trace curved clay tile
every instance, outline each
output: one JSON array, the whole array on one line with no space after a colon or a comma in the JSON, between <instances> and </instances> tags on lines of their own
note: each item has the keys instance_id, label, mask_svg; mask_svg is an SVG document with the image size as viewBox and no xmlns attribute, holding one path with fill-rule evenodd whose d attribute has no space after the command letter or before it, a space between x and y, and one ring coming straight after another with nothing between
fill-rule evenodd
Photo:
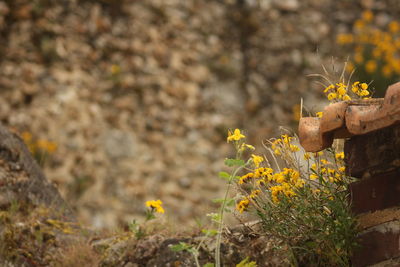
<instances>
[{"instance_id":1,"label":"curved clay tile","mask_svg":"<svg viewBox=\"0 0 400 267\"><path fill-rule=\"evenodd\" d=\"M301 118L299 124L299 134L300 142L306 151L311 152L317 152L331 146L333 142L334 138L346 138L355 135L362 135L377 130L385 128L394 124L400 122L400 82L389 86L384 98L361 100L356 100L344 101L328 105L324 110L322 118L310 117Z\"/></svg>"}]
</instances>

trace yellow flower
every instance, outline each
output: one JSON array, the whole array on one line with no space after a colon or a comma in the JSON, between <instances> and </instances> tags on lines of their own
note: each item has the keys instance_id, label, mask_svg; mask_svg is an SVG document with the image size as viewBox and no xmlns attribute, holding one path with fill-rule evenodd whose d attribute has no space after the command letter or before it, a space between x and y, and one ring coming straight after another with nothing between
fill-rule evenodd
<instances>
[{"instance_id":1,"label":"yellow flower","mask_svg":"<svg viewBox=\"0 0 400 267\"><path fill-rule=\"evenodd\" d=\"M322 118L323 114L322 110L321 112L317 112L316 115L317 117Z\"/></svg>"},{"instance_id":2,"label":"yellow flower","mask_svg":"<svg viewBox=\"0 0 400 267\"><path fill-rule=\"evenodd\" d=\"M275 149L274 152L274 154L279 156L280 154L281 156L281 152L280 149Z\"/></svg>"},{"instance_id":3,"label":"yellow flower","mask_svg":"<svg viewBox=\"0 0 400 267\"><path fill-rule=\"evenodd\" d=\"M346 168L344 167L346 166L341 166L343 167L339 167L338 171L339 169L339 172L344 173Z\"/></svg>"},{"instance_id":4,"label":"yellow flower","mask_svg":"<svg viewBox=\"0 0 400 267\"><path fill-rule=\"evenodd\" d=\"M163 210L162 204L163 204L161 200L149 200L151 201L146 201L146 206L156 210L156 212L160 213L164 213L164 208Z\"/></svg>"},{"instance_id":5,"label":"yellow flower","mask_svg":"<svg viewBox=\"0 0 400 267\"><path fill-rule=\"evenodd\" d=\"M362 30L365 26L365 22L361 20L357 20L354 24L355 29L358 30Z\"/></svg>"},{"instance_id":6,"label":"yellow flower","mask_svg":"<svg viewBox=\"0 0 400 267\"><path fill-rule=\"evenodd\" d=\"M350 96L346 94L346 95L343 96L343 100L346 101L351 100L351 97Z\"/></svg>"},{"instance_id":7,"label":"yellow flower","mask_svg":"<svg viewBox=\"0 0 400 267\"><path fill-rule=\"evenodd\" d=\"M342 86L337 89L337 93L341 96L345 95L347 92L346 88Z\"/></svg>"},{"instance_id":8,"label":"yellow flower","mask_svg":"<svg viewBox=\"0 0 400 267\"><path fill-rule=\"evenodd\" d=\"M254 177L254 173L248 173L245 175L241 176L240 180L239 178L238 184L242 184L247 183L250 179Z\"/></svg>"},{"instance_id":9,"label":"yellow flower","mask_svg":"<svg viewBox=\"0 0 400 267\"><path fill-rule=\"evenodd\" d=\"M314 180L318 178L318 175L317 175L313 173L314 174L312 174L308 177L312 180Z\"/></svg>"},{"instance_id":10,"label":"yellow flower","mask_svg":"<svg viewBox=\"0 0 400 267\"><path fill-rule=\"evenodd\" d=\"M340 152L342 153L336 153L335 156L336 160L343 160L344 158L344 152Z\"/></svg>"},{"instance_id":11,"label":"yellow flower","mask_svg":"<svg viewBox=\"0 0 400 267\"><path fill-rule=\"evenodd\" d=\"M21 136L25 143L29 143L32 139L32 137L31 133L25 131L25 132L22 133Z\"/></svg>"},{"instance_id":12,"label":"yellow flower","mask_svg":"<svg viewBox=\"0 0 400 267\"><path fill-rule=\"evenodd\" d=\"M360 84L361 89L363 90L367 90L368 88L368 84L367 83L364 83Z\"/></svg>"},{"instance_id":13,"label":"yellow flower","mask_svg":"<svg viewBox=\"0 0 400 267\"><path fill-rule=\"evenodd\" d=\"M358 94L361 96L368 96L370 94L369 91L365 90L363 90Z\"/></svg>"},{"instance_id":14,"label":"yellow flower","mask_svg":"<svg viewBox=\"0 0 400 267\"><path fill-rule=\"evenodd\" d=\"M115 64L114 63L111 67L111 69L110 69L112 74L115 75L121 72L121 67Z\"/></svg>"},{"instance_id":15,"label":"yellow flower","mask_svg":"<svg viewBox=\"0 0 400 267\"><path fill-rule=\"evenodd\" d=\"M260 194L261 192L261 190L253 190L249 196L249 198L253 199L257 197L256 196Z\"/></svg>"},{"instance_id":16,"label":"yellow flower","mask_svg":"<svg viewBox=\"0 0 400 267\"><path fill-rule=\"evenodd\" d=\"M352 62L348 62L346 66L346 71L351 73L354 69L355 67L353 63Z\"/></svg>"},{"instance_id":17,"label":"yellow flower","mask_svg":"<svg viewBox=\"0 0 400 267\"><path fill-rule=\"evenodd\" d=\"M304 155L304 159L307 160L309 160L311 157L309 153L305 153Z\"/></svg>"},{"instance_id":18,"label":"yellow flower","mask_svg":"<svg viewBox=\"0 0 400 267\"><path fill-rule=\"evenodd\" d=\"M375 61L371 60L368 60L365 65L365 69L368 73L372 73L375 72L376 68L377 70L377 65Z\"/></svg>"},{"instance_id":19,"label":"yellow flower","mask_svg":"<svg viewBox=\"0 0 400 267\"><path fill-rule=\"evenodd\" d=\"M327 160L323 159L321 159L320 162L324 165L328 165L329 163Z\"/></svg>"},{"instance_id":20,"label":"yellow flower","mask_svg":"<svg viewBox=\"0 0 400 267\"><path fill-rule=\"evenodd\" d=\"M243 199L236 205L236 209L241 213L242 213L247 210L250 203L249 199L245 198Z\"/></svg>"},{"instance_id":21,"label":"yellow flower","mask_svg":"<svg viewBox=\"0 0 400 267\"><path fill-rule=\"evenodd\" d=\"M289 147L291 152L296 152L300 150L298 146L290 144Z\"/></svg>"},{"instance_id":22,"label":"yellow flower","mask_svg":"<svg viewBox=\"0 0 400 267\"><path fill-rule=\"evenodd\" d=\"M338 44L347 44L352 43L354 39L352 34L340 34L337 36L337 40L336 40Z\"/></svg>"},{"instance_id":23,"label":"yellow flower","mask_svg":"<svg viewBox=\"0 0 400 267\"><path fill-rule=\"evenodd\" d=\"M333 100L337 98L337 94L335 93L330 93L330 95L329 93L327 97L328 99L329 100Z\"/></svg>"},{"instance_id":24,"label":"yellow flower","mask_svg":"<svg viewBox=\"0 0 400 267\"><path fill-rule=\"evenodd\" d=\"M373 17L373 13L369 10L367 10L362 13L362 17L364 21L368 22L372 21Z\"/></svg>"},{"instance_id":25,"label":"yellow flower","mask_svg":"<svg viewBox=\"0 0 400 267\"><path fill-rule=\"evenodd\" d=\"M325 93L329 91L330 90L334 89L336 87L332 84L331 84L325 88L323 92Z\"/></svg>"},{"instance_id":26,"label":"yellow flower","mask_svg":"<svg viewBox=\"0 0 400 267\"><path fill-rule=\"evenodd\" d=\"M229 142L233 140L235 141L239 141L241 139L245 138L245 134L244 136L239 129L235 129L232 135L231 131L228 131L227 143L228 142Z\"/></svg>"},{"instance_id":27,"label":"yellow flower","mask_svg":"<svg viewBox=\"0 0 400 267\"><path fill-rule=\"evenodd\" d=\"M399 31L400 30L400 26L398 22L397 21L393 21L389 23L388 28L389 26L389 31L393 33L395 33Z\"/></svg>"},{"instance_id":28,"label":"yellow flower","mask_svg":"<svg viewBox=\"0 0 400 267\"><path fill-rule=\"evenodd\" d=\"M359 52L355 53L354 57L354 61L357 63L360 63L364 60L363 57L362 53L357 53Z\"/></svg>"},{"instance_id":29,"label":"yellow flower","mask_svg":"<svg viewBox=\"0 0 400 267\"><path fill-rule=\"evenodd\" d=\"M389 65L385 65L384 67L383 65L382 72L385 77L390 77L392 73L392 70L390 66Z\"/></svg>"},{"instance_id":30,"label":"yellow flower","mask_svg":"<svg viewBox=\"0 0 400 267\"><path fill-rule=\"evenodd\" d=\"M259 167L260 163L264 161L264 158L263 157L252 154L251 157L252 155L253 162L257 168Z\"/></svg>"}]
</instances>

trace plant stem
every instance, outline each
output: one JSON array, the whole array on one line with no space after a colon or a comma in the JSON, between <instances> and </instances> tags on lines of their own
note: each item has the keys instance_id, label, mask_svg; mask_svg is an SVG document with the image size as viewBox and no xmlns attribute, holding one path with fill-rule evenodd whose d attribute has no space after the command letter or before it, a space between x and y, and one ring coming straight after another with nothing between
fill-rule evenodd
<instances>
[{"instance_id":1,"label":"plant stem","mask_svg":"<svg viewBox=\"0 0 400 267\"><path fill-rule=\"evenodd\" d=\"M246 164L244 165L239 167L231 174L225 194L224 199L221 205L219 213L219 221L217 237L216 243L215 256L215 267L219 267L221 266L220 259L220 251L222 234L223 222L223 218L226 205L226 200L227 198L234 178L240 170L246 166Z\"/></svg>"}]
</instances>

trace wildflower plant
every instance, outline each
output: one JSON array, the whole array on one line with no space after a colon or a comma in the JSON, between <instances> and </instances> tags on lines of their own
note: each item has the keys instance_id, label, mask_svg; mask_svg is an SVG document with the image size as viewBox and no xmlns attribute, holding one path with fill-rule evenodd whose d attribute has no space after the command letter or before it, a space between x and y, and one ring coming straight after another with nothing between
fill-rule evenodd
<instances>
[{"instance_id":1,"label":"wildflower plant","mask_svg":"<svg viewBox=\"0 0 400 267\"><path fill-rule=\"evenodd\" d=\"M400 45L400 23L394 20L387 23L385 29L376 25L374 15L369 9L362 13L362 17L354 22L352 33L342 33L337 36L337 43L350 49L355 52L347 66L349 72L356 70L357 77L361 80L373 80L377 90L374 96L382 97L387 86L397 81L400 76L400 55L399 51Z\"/></svg>"},{"instance_id":2,"label":"wildflower plant","mask_svg":"<svg viewBox=\"0 0 400 267\"><path fill-rule=\"evenodd\" d=\"M146 216L145 221L141 224L136 221L137 220L132 220L132 222L128 224L128 227L131 233L133 233L136 238L140 239L146 235L146 232L143 227L143 224L147 223L147 222L156 218L156 213L164 214L165 212L164 208L162 206L163 204L161 200L150 200L145 202L145 204L148 209L146 209Z\"/></svg>"},{"instance_id":3,"label":"wildflower plant","mask_svg":"<svg viewBox=\"0 0 400 267\"><path fill-rule=\"evenodd\" d=\"M318 77L323 79L323 82L316 82L324 87L323 92L330 103L334 103L342 101L351 101L355 102L361 100L365 100L370 99L372 94L371 92L370 85L364 82L356 81L351 84L351 79L353 72L347 78L345 72L348 62L346 62L340 74L340 77L335 77L335 75L328 72L323 65L323 69L326 75L318 74L313 74L308 76L313 76ZM316 116L321 118L323 116L323 112L316 112ZM300 111L302 108L300 106Z\"/></svg>"},{"instance_id":4,"label":"wildflower plant","mask_svg":"<svg viewBox=\"0 0 400 267\"><path fill-rule=\"evenodd\" d=\"M283 134L278 139L267 140L265 146L272 156L274 166L264 157L253 155L246 161L242 160L231 176L230 182L234 181L241 197L236 203L236 212L241 213L249 212L254 213L259 217L265 233L282 241L289 250L291 258L294 264L315 264L319 266L348 266L351 253L356 244L355 239L357 233L356 222L349 209L347 185L353 180L345 174L344 159L343 153L338 153L333 149L328 149L322 152L310 154L303 151L301 147L297 146L297 137ZM237 152L237 156L241 156L241 148L245 146L244 136L236 141L229 132L228 141L232 139ZM239 176L235 175L240 172L244 172Z\"/></svg>"},{"instance_id":5,"label":"wildflower plant","mask_svg":"<svg viewBox=\"0 0 400 267\"><path fill-rule=\"evenodd\" d=\"M46 161L49 157L51 155L57 150L57 144L51 141L50 141L43 139L35 139L30 132L25 131L21 133L21 137L31 153L36 160L42 167L44 166Z\"/></svg>"}]
</instances>

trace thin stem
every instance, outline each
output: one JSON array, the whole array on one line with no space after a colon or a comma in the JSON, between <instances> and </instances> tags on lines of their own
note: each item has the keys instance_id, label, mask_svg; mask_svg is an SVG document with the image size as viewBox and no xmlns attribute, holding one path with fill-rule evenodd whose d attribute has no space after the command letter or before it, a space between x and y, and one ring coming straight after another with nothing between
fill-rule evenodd
<instances>
[{"instance_id":1,"label":"thin stem","mask_svg":"<svg viewBox=\"0 0 400 267\"><path fill-rule=\"evenodd\" d=\"M220 267L221 266L220 257L220 251L222 234L223 222L223 218L226 206L226 200L228 196L232 183L233 180L237 173L246 166L246 164L244 165L239 167L231 174L226 191L225 192L224 199L220 208L219 215L219 221L217 237L216 243L215 258L215 265L216 267Z\"/></svg>"}]
</instances>

